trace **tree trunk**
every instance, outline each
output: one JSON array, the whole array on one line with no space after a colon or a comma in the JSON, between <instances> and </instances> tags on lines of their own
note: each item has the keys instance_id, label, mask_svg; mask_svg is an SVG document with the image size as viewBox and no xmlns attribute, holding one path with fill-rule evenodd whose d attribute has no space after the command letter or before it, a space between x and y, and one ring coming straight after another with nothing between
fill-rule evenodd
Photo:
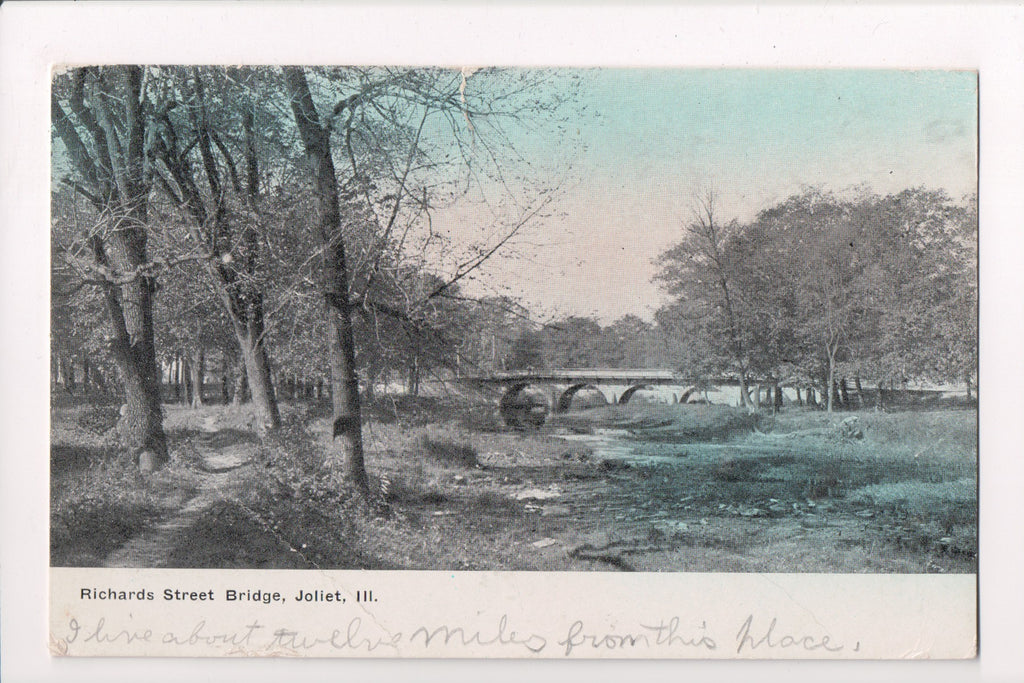
<instances>
[{"instance_id":1,"label":"tree trunk","mask_svg":"<svg viewBox=\"0 0 1024 683\"><path fill-rule=\"evenodd\" d=\"M243 404L247 399L248 384L247 380L246 361L243 353L240 350L237 360L234 377L234 384L232 398L233 405L238 406Z\"/></svg>"},{"instance_id":2,"label":"tree trunk","mask_svg":"<svg viewBox=\"0 0 1024 683\"><path fill-rule=\"evenodd\" d=\"M969 403L972 399L972 393L971 378L970 373L965 374L966 394L966 399Z\"/></svg>"},{"instance_id":3,"label":"tree trunk","mask_svg":"<svg viewBox=\"0 0 1024 683\"><path fill-rule=\"evenodd\" d=\"M330 359L333 412L332 436L342 443L343 473L350 483L364 496L369 496L369 486L365 468L362 439L359 385L355 370L354 342L348 291L349 281L341 223L337 179L330 148L330 131L322 126L311 96L305 74L301 67L289 67L284 70L291 94L291 105L311 168L319 231L323 250L321 283L328 325L327 345Z\"/></svg>"},{"instance_id":4,"label":"tree trunk","mask_svg":"<svg viewBox=\"0 0 1024 683\"><path fill-rule=\"evenodd\" d=\"M383 370L383 368L380 362L371 362L366 373L366 384L364 392L366 403L373 403L376 399L376 388Z\"/></svg>"},{"instance_id":5,"label":"tree trunk","mask_svg":"<svg viewBox=\"0 0 1024 683\"><path fill-rule=\"evenodd\" d=\"M782 408L783 404L783 395L782 390L777 381L773 387L774 392L773 405L773 414L778 412Z\"/></svg>"},{"instance_id":6,"label":"tree trunk","mask_svg":"<svg viewBox=\"0 0 1024 683\"><path fill-rule=\"evenodd\" d=\"M121 287L121 299L124 305L124 326L127 333L127 349L115 355L119 360L126 387L126 413L123 418L123 422L127 445L136 451L137 458L148 452L152 453L153 467L169 460L165 436L162 426L163 415L155 354L152 314L152 282L146 278ZM140 459L139 466L147 466Z\"/></svg>"},{"instance_id":7,"label":"tree trunk","mask_svg":"<svg viewBox=\"0 0 1024 683\"><path fill-rule=\"evenodd\" d=\"M748 396L747 379L745 373L741 372L740 375L740 403L741 407L749 407L751 404L749 394Z\"/></svg>"},{"instance_id":8,"label":"tree trunk","mask_svg":"<svg viewBox=\"0 0 1024 683\"><path fill-rule=\"evenodd\" d=\"M257 413L257 429L262 433L279 428L281 423L278 405L274 391L269 358L262 340L262 325L259 326L259 334L256 334L257 328L254 321L250 321L248 329L239 336L239 343L245 367L245 374L253 403Z\"/></svg>"},{"instance_id":9,"label":"tree trunk","mask_svg":"<svg viewBox=\"0 0 1024 683\"><path fill-rule=\"evenodd\" d=\"M192 408L198 408L204 406L204 400L203 395L204 391L205 367L205 351L203 347L199 346L191 362L191 376L192 396L190 404Z\"/></svg>"},{"instance_id":10,"label":"tree trunk","mask_svg":"<svg viewBox=\"0 0 1024 683\"><path fill-rule=\"evenodd\" d=\"M801 396L801 392L799 386L795 387L796 396L796 400L798 405L803 406L804 402Z\"/></svg>"},{"instance_id":11,"label":"tree trunk","mask_svg":"<svg viewBox=\"0 0 1024 683\"><path fill-rule=\"evenodd\" d=\"M230 353L228 349L222 349L221 356L221 404L228 405L231 400L229 389L229 363Z\"/></svg>"},{"instance_id":12,"label":"tree trunk","mask_svg":"<svg viewBox=\"0 0 1024 683\"><path fill-rule=\"evenodd\" d=\"M832 413L834 409L835 389L835 365L834 358L830 353L829 357L829 361L826 385L827 397L827 412Z\"/></svg>"},{"instance_id":13,"label":"tree trunk","mask_svg":"<svg viewBox=\"0 0 1024 683\"><path fill-rule=\"evenodd\" d=\"M76 369L73 356L68 356L65 365L65 390L69 395L73 395L77 388Z\"/></svg>"},{"instance_id":14,"label":"tree trunk","mask_svg":"<svg viewBox=\"0 0 1024 683\"><path fill-rule=\"evenodd\" d=\"M65 390L70 394L74 395L75 391L78 387L75 376L75 360L74 356L68 356L68 365L65 374Z\"/></svg>"},{"instance_id":15,"label":"tree trunk","mask_svg":"<svg viewBox=\"0 0 1024 683\"><path fill-rule=\"evenodd\" d=\"M846 378L844 377L839 380L838 386L841 405L845 408L849 408L850 402L848 388Z\"/></svg>"},{"instance_id":16,"label":"tree trunk","mask_svg":"<svg viewBox=\"0 0 1024 683\"><path fill-rule=\"evenodd\" d=\"M814 388L808 385L806 392L806 397L807 405L817 407L818 403L816 392Z\"/></svg>"},{"instance_id":17,"label":"tree trunk","mask_svg":"<svg viewBox=\"0 0 1024 683\"><path fill-rule=\"evenodd\" d=\"M181 361L180 370L184 389L181 401L181 405L186 406L191 406L193 399L192 364L189 358L183 353Z\"/></svg>"},{"instance_id":18,"label":"tree trunk","mask_svg":"<svg viewBox=\"0 0 1024 683\"><path fill-rule=\"evenodd\" d=\"M138 278L119 287L119 294L115 294L113 287L107 287L106 298L108 317L114 330L112 345L113 355L124 383L125 395L125 408L119 424L125 443L140 468L151 469L163 464L169 459L162 423L163 418L160 392L159 373L156 362L152 314L152 299L153 281L149 278ZM130 264L144 262L144 254L139 254L145 237L130 239L129 231L116 232L110 239L118 270L125 272Z\"/></svg>"},{"instance_id":19,"label":"tree trunk","mask_svg":"<svg viewBox=\"0 0 1024 683\"><path fill-rule=\"evenodd\" d=\"M173 396L175 402L180 401L181 397L181 360L179 354L175 354L173 361L172 359L171 369L173 388Z\"/></svg>"},{"instance_id":20,"label":"tree trunk","mask_svg":"<svg viewBox=\"0 0 1024 683\"><path fill-rule=\"evenodd\" d=\"M419 392L420 378L418 355L414 355L409 371L409 379L407 391L411 396L418 396Z\"/></svg>"}]
</instances>

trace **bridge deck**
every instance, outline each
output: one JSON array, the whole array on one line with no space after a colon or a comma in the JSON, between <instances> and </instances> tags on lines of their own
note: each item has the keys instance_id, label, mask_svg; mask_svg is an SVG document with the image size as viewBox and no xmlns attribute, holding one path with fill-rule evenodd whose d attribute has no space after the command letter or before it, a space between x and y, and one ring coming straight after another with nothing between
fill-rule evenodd
<instances>
[{"instance_id":1,"label":"bridge deck","mask_svg":"<svg viewBox=\"0 0 1024 683\"><path fill-rule=\"evenodd\" d=\"M670 370L651 369L588 369L568 369L494 373L493 375L467 378L474 381L507 384L517 382L557 382L561 383L598 382L631 384L640 383L660 383L683 384L692 382L689 378L677 374Z\"/></svg>"}]
</instances>

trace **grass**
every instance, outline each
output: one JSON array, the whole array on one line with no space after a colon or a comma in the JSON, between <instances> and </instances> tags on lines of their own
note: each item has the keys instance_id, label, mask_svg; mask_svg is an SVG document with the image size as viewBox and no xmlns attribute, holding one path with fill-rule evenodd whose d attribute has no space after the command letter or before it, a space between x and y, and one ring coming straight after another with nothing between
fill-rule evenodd
<instances>
[{"instance_id":1,"label":"grass","mask_svg":"<svg viewBox=\"0 0 1024 683\"><path fill-rule=\"evenodd\" d=\"M615 405L558 416L555 425L523 433L485 428L490 408L419 399L393 402L389 420L377 421L373 415L388 408L383 399L369 409L364 441L372 499L365 503L336 475L339 454L330 436L329 418L320 409L283 405L284 428L263 441L251 432L251 411L217 406L194 410L168 406L166 423L172 446L171 466L143 479L104 438L101 411L58 408L53 421L52 552L54 564L96 565L110 551L187 499L200 476L192 443L201 438L207 448L250 446L257 457L239 493L202 511L191 528L181 530L172 546L167 566L204 567L561 570L915 572L977 570L976 413L962 410L834 414L790 408L775 416L751 416L744 411L720 406ZM657 456L648 460L607 455L598 441L566 441L560 433L623 429ZM855 414L863 438L844 437L838 424ZM615 538L607 548L592 539L594 532ZM549 500L520 494L554 492ZM550 538L557 542L534 547L536 541Z\"/></svg>"},{"instance_id":2,"label":"grass","mask_svg":"<svg viewBox=\"0 0 1024 683\"><path fill-rule=\"evenodd\" d=\"M255 500L221 501L207 509L192 527L179 534L169 555L167 566L187 568L234 568L289 569L338 568L382 569L393 568L375 555L361 553L355 537L349 530L353 527L350 519L343 520L340 525L337 515L330 514L325 506L292 498Z\"/></svg>"},{"instance_id":3,"label":"grass","mask_svg":"<svg viewBox=\"0 0 1024 683\"><path fill-rule=\"evenodd\" d=\"M722 485L709 484L704 493L710 497L729 498L764 505L766 493L772 491L771 497L803 506L805 512L819 512L823 504L831 515L860 520L858 525L873 531L865 536L862 529L838 543L847 550L842 566L852 566L856 571L877 570L879 561L890 555L902 561L882 564L894 572L918 562L916 570L976 571L977 535L977 415L968 411L943 410L887 414L866 412L856 414L863 439L840 438L839 423L850 414L829 415L811 411L788 411L777 417L774 433L749 437L751 448L741 449L748 464L741 470L720 466L708 468ZM755 447L768 444L787 453L785 461L759 455ZM850 565L849 552L862 549L867 546L872 552ZM816 501L818 510L808 509Z\"/></svg>"},{"instance_id":4,"label":"grass","mask_svg":"<svg viewBox=\"0 0 1024 683\"><path fill-rule=\"evenodd\" d=\"M523 504L493 490L470 490L465 481L477 463L475 450L463 441L443 436L436 428L411 431L387 430L396 440L391 449L401 466L371 475L372 500L366 504L319 463L329 462L329 439L315 424L311 432L286 421L285 432L262 444L268 465L257 469L252 485L240 499L219 504L206 511L192 528L180 533L168 566L291 568L366 568L391 569L423 567L457 569L514 566L515 559L501 533L489 543L482 541L523 511Z\"/></svg>"},{"instance_id":5,"label":"grass","mask_svg":"<svg viewBox=\"0 0 1024 683\"><path fill-rule=\"evenodd\" d=\"M977 449L977 412L968 410L949 410L923 411L892 413L865 411L855 413L864 435L864 444L871 447L871 451L886 456L925 456L929 460L940 460L954 462L973 459ZM770 428L776 433L799 436L801 432L820 430L834 433L838 422L852 413L836 413L832 415L819 411L795 409L788 409L771 420Z\"/></svg>"},{"instance_id":6,"label":"grass","mask_svg":"<svg viewBox=\"0 0 1024 683\"><path fill-rule=\"evenodd\" d=\"M92 412L88 409L59 410L51 420L50 556L52 566L101 566L107 555L195 493L196 477L185 463L178 445L172 441L170 465L154 475L145 478L128 455L110 443L105 434L92 427Z\"/></svg>"},{"instance_id":7,"label":"grass","mask_svg":"<svg viewBox=\"0 0 1024 683\"><path fill-rule=\"evenodd\" d=\"M475 448L470 444L464 441L458 441L449 437L432 434L422 434L418 445L423 456L441 464L463 467L475 467L480 465Z\"/></svg>"}]
</instances>

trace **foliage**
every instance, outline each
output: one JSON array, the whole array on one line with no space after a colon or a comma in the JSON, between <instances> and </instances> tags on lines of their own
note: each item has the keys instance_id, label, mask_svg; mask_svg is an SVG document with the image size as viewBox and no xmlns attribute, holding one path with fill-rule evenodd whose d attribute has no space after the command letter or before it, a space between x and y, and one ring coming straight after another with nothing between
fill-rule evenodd
<instances>
[{"instance_id":1,"label":"foliage","mask_svg":"<svg viewBox=\"0 0 1024 683\"><path fill-rule=\"evenodd\" d=\"M751 223L720 225L706 215L698 218L682 241L661 255L658 278L674 301L658 312L657 320L665 327L673 326L703 353L704 364L690 362L688 370L695 375L711 372L749 373L762 380L814 387L833 404L834 393L826 390L842 377L871 378L877 383L894 381L970 382L976 371L977 264L975 243L977 227L973 197L958 205L943 193L916 188L882 197L858 188L844 196L812 187L761 212Z\"/></svg>"},{"instance_id":2,"label":"foliage","mask_svg":"<svg viewBox=\"0 0 1024 683\"><path fill-rule=\"evenodd\" d=\"M419 445L424 455L438 463L466 467L474 467L479 466L476 450L470 444L454 440L449 437L428 434L421 435Z\"/></svg>"}]
</instances>

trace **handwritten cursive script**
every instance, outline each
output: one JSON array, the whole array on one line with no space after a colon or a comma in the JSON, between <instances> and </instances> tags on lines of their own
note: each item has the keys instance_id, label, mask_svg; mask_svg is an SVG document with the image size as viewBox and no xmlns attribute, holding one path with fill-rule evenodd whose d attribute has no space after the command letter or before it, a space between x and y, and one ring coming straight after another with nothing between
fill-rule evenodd
<instances>
[{"instance_id":1,"label":"handwritten cursive script","mask_svg":"<svg viewBox=\"0 0 1024 683\"><path fill-rule=\"evenodd\" d=\"M830 652L839 652L844 649L845 645L831 642L830 635L812 635L784 633L778 627L778 618L772 618L766 629L762 630L755 628L754 618L751 614L743 623L737 635L737 654L743 653L744 648L755 650L763 647L769 649L792 649L809 651L822 650ZM854 650L859 650L859 641Z\"/></svg>"},{"instance_id":2,"label":"handwritten cursive script","mask_svg":"<svg viewBox=\"0 0 1024 683\"><path fill-rule=\"evenodd\" d=\"M497 620L475 625L445 622L416 625L408 631L390 630L377 621L356 617L328 627L302 628L264 624L255 619L237 629L218 629L202 618L183 629L155 629L134 623L116 624L102 616L88 623L75 616L68 617L64 634L54 633L52 651L59 654L76 654L77 645L89 645L84 649L92 654L98 650L119 654L157 654L180 648L203 654L300 655L321 655L343 651L390 656L425 653L450 654L469 649L475 654L504 651L526 655L570 656L601 656L610 652L649 652L651 656L662 656L683 650L718 657L719 642L706 621L687 620L674 616L619 629L590 624L578 618L556 634L528 628L517 628L509 614L502 614ZM752 614L745 618L735 637L735 655L755 656L775 651L815 653L819 656L845 652L860 652L859 640L851 647L823 631L799 631L782 625L778 617L757 618Z\"/></svg>"}]
</instances>

